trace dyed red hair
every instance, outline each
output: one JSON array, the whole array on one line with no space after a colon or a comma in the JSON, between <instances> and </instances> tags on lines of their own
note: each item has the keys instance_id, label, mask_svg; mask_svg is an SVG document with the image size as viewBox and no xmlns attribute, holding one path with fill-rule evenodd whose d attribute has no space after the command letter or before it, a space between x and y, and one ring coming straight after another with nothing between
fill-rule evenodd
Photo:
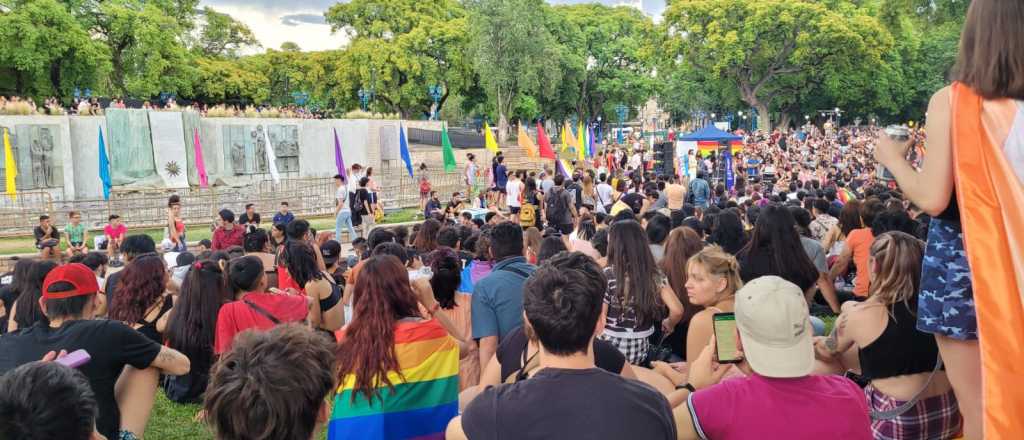
<instances>
[{"instance_id":1,"label":"dyed red hair","mask_svg":"<svg viewBox=\"0 0 1024 440\"><path fill-rule=\"evenodd\" d=\"M350 373L356 376L353 398L361 392L369 402L379 394L374 382L378 379L389 387L393 386L386 376L389 371L400 371L395 348L394 327L400 319L420 316L416 297L409 283L408 273L405 267L397 257L390 255L376 255L365 261L354 288L353 303L353 320L345 329L343 338L337 348L340 382Z\"/></svg>"}]
</instances>

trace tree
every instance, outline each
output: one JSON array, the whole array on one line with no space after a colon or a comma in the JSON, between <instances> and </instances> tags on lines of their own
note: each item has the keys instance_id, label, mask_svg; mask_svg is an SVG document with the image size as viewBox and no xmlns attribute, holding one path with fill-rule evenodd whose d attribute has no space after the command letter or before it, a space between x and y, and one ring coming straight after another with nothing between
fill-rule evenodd
<instances>
[{"instance_id":1,"label":"tree","mask_svg":"<svg viewBox=\"0 0 1024 440\"><path fill-rule=\"evenodd\" d=\"M557 62L561 55L561 48L544 25L551 8L542 0L467 0L467 7L470 11L470 52L473 58L473 65L482 85L496 105L499 141L503 143L508 135L508 119L519 100L519 94L542 94L549 93L557 88L561 78Z\"/></svg>"},{"instance_id":2,"label":"tree","mask_svg":"<svg viewBox=\"0 0 1024 440\"><path fill-rule=\"evenodd\" d=\"M281 44L280 50L286 52L300 52L301 48L298 44L290 41L286 41Z\"/></svg>"},{"instance_id":3,"label":"tree","mask_svg":"<svg viewBox=\"0 0 1024 440\"><path fill-rule=\"evenodd\" d=\"M0 16L0 66L8 66L15 74L15 90L17 94L53 95L59 97L65 96L75 87L90 88L95 86L99 77L110 65L102 44L93 40L83 26L64 5L55 0L26 0L9 12Z\"/></svg>"},{"instance_id":4,"label":"tree","mask_svg":"<svg viewBox=\"0 0 1024 440\"><path fill-rule=\"evenodd\" d=\"M209 7L204 7L203 14L205 21L197 45L198 51L203 55L209 57L236 57L241 50L253 47L260 47L259 43L248 26L234 19L230 15L218 12Z\"/></svg>"},{"instance_id":5,"label":"tree","mask_svg":"<svg viewBox=\"0 0 1024 440\"><path fill-rule=\"evenodd\" d=\"M269 80L263 71L259 68L258 61L254 58L236 60L215 58L200 58L196 60L197 74L191 98L210 103L233 103L240 104L249 103L258 104L266 101L270 96Z\"/></svg>"},{"instance_id":6,"label":"tree","mask_svg":"<svg viewBox=\"0 0 1024 440\"><path fill-rule=\"evenodd\" d=\"M443 107L452 91L463 89L473 74L464 54L468 43L466 11L456 0L354 0L347 3L337 3L324 14L334 30L343 30L351 39L345 55L351 64L359 67L339 73L348 76L337 81L348 85L350 94L354 97L360 88L373 88L377 98L391 111L398 112L404 117L428 114L433 102L428 92L430 86L439 85L442 89L438 110Z\"/></svg>"},{"instance_id":7,"label":"tree","mask_svg":"<svg viewBox=\"0 0 1024 440\"><path fill-rule=\"evenodd\" d=\"M655 31L653 21L638 10L628 7L611 7L598 4L581 4L554 7L553 11L564 18L565 25L553 29L575 62L573 78L566 72L561 88L573 88L577 97L574 107L575 113L581 117L592 118L613 116L615 111L607 112L605 107L612 107L621 103L633 108L640 105L653 95L655 84L653 65L650 61L648 48L654 43Z\"/></svg>"},{"instance_id":8,"label":"tree","mask_svg":"<svg viewBox=\"0 0 1024 440\"><path fill-rule=\"evenodd\" d=\"M852 87L862 91L866 82L870 82L872 73L885 66L883 56L893 45L891 36L867 10L848 1L836 0L829 5L805 0L691 0L671 3L665 14L668 37L666 51L705 75L725 77L734 84L743 102L757 109L761 127L770 128L770 109L779 97L792 91L786 83L800 83L793 78L808 74L835 95ZM851 100L855 96L848 96L841 99Z\"/></svg>"}]
</instances>

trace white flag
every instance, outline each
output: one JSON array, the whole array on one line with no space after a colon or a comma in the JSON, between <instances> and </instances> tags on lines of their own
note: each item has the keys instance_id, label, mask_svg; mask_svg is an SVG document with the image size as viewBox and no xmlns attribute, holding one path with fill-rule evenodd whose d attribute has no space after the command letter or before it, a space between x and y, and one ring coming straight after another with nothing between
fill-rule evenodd
<instances>
[{"instance_id":1,"label":"white flag","mask_svg":"<svg viewBox=\"0 0 1024 440\"><path fill-rule=\"evenodd\" d=\"M269 133L269 127L264 123L264 131L267 142L265 149L266 153L269 171L274 182L278 183L280 179L279 173L276 164L276 157Z\"/></svg>"}]
</instances>

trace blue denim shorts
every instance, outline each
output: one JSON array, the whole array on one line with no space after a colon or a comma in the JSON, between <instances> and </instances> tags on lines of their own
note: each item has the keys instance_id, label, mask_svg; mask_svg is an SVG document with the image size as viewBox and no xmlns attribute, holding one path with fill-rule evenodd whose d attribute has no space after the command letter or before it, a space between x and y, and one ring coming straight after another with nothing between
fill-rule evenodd
<instances>
[{"instance_id":1,"label":"blue denim shorts","mask_svg":"<svg viewBox=\"0 0 1024 440\"><path fill-rule=\"evenodd\" d=\"M959 223L936 219L932 219L930 223L926 248L922 268L921 286L918 301L918 317L917 328L922 331L961 340L977 340L977 322L971 282L971 275L964 247L962 230Z\"/></svg>"}]
</instances>

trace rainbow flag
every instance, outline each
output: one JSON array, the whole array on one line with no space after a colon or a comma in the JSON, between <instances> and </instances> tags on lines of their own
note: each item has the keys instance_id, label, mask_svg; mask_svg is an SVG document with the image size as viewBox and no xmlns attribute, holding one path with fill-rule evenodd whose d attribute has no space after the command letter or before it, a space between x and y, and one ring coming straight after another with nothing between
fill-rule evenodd
<instances>
[{"instance_id":1,"label":"rainbow flag","mask_svg":"<svg viewBox=\"0 0 1024 440\"><path fill-rule=\"evenodd\" d=\"M395 327L395 352L401 371L390 371L387 376L394 388L390 388L382 383L378 385L379 396L368 402L362 393L355 393L355 375L347 375L339 386L328 430L328 440L373 439L377 440L406 439L443 439L448 422L458 414L459 372L459 349L456 342L436 320L422 322L402 322Z\"/></svg>"}]
</instances>

